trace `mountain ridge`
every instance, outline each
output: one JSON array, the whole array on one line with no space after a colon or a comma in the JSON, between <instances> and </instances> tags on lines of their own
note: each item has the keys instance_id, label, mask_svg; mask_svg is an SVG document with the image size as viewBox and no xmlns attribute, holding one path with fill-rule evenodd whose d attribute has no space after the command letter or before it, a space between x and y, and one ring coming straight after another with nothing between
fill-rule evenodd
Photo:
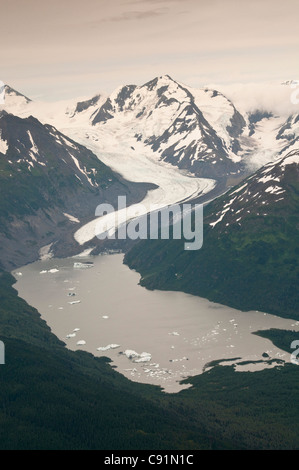
<instances>
[{"instance_id":1,"label":"mountain ridge","mask_svg":"<svg viewBox=\"0 0 299 470\"><path fill-rule=\"evenodd\" d=\"M299 240L299 226L298 222L299 204L299 150L289 153L275 162L270 163L212 202L205 208L203 246L200 250L193 252L184 251L184 240L145 240L140 242L125 255L125 264L141 273L141 285L151 289L178 290L203 297L242 310L257 310L288 318L299 319L297 308L299 300L298 288L299 274L298 252Z\"/></svg>"},{"instance_id":2,"label":"mountain ridge","mask_svg":"<svg viewBox=\"0 0 299 470\"><path fill-rule=\"evenodd\" d=\"M2 111L0 115L0 220L1 262L3 267L10 269L38 259L40 247L53 243L53 252L60 256L77 253L81 249L72 238L78 224L86 222L94 218L95 209L100 202L116 204L118 195L126 195L129 203L140 201L153 185L128 182L100 161L92 152L63 134L51 125L44 125L34 117L20 118Z\"/></svg>"},{"instance_id":3,"label":"mountain ridge","mask_svg":"<svg viewBox=\"0 0 299 470\"><path fill-rule=\"evenodd\" d=\"M86 130L89 139L95 146L99 141L108 153L114 150L116 144L111 145L109 135L118 135L119 148L121 152L130 151L132 147L136 149L136 158L144 158L143 153L148 158L186 170L198 176L220 180L244 177L278 156L295 148L299 138L298 113L294 107L294 113L286 117L265 110L263 104L257 104L255 112L239 108L239 101L235 102L224 93L214 88L206 87L196 89L177 81L167 75L154 78L143 85L124 85L116 88L111 94L107 95L101 93L83 101L74 100L68 104L58 103L46 104L22 101L18 102L7 94L6 105L7 111L25 117L32 114L44 123L50 123L71 137L75 135L74 130L79 128ZM77 132L76 139L86 146L83 131L81 136Z\"/></svg>"}]
</instances>

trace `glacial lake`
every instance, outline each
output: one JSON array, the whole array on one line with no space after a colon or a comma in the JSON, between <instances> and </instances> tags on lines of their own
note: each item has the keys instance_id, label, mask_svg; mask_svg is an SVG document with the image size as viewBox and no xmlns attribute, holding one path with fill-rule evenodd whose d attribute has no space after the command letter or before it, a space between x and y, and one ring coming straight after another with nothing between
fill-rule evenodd
<instances>
[{"instance_id":1,"label":"glacial lake","mask_svg":"<svg viewBox=\"0 0 299 470\"><path fill-rule=\"evenodd\" d=\"M65 342L70 350L84 349L96 356L108 356L117 371L134 381L162 386L164 392L175 393L189 386L178 382L188 377L200 374L207 370L211 361L221 361L222 365L233 364L237 371L253 371L281 365L281 361L290 362L290 354L278 349L268 340L252 334L254 331L275 328L299 331L299 322L281 318L261 312L243 312L194 296L179 292L149 291L139 285L140 275L123 265L123 254L115 254L39 261L16 270L12 273L17 280L15 286L20 296L37 309L57 337ZM93 263L92 267L86 268L74 267L74 263ZM265 359L264 352L270 356Z\"/></svg>"}]
</instances>

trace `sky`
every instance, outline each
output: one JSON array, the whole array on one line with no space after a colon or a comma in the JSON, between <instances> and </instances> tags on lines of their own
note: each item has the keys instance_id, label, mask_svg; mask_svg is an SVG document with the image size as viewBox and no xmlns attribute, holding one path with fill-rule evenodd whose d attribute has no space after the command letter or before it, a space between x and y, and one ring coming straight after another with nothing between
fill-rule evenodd
<instances>
[{"instance_id":1,"label":"sky","mask_svg":"<svg viewBox=\"0 0 299 470\"><path fill-rule=\"evenodd\" d=\"M211 83L224 85L273 82L299 78L299 35L298 28L299 0L91 0L0 0L1 21L0 34L0 80L35 100L53 101L78 97L89 97L101 92L110 93L118 86L128 84L141 85L155 77L166 74L179 81L191 86L200 87Z\"/></svg>"}]
</instances>

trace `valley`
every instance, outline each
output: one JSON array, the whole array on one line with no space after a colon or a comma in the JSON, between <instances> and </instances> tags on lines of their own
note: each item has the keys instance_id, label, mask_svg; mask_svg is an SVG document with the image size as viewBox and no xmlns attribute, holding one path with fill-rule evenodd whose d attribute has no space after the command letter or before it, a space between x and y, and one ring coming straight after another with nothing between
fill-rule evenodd
<instances>
[{"instance_id":1,"label":"valley","mask_svg":"<svg viewBox=\"0 0 299 470\"><path fill-rule=\"evenodd\" d=\"M244 312L221 305L196 296L170 291L148 290L139 285L140 276L123 264L123 254L106 255L44 260L20 268L12 273L17 281L15 285L18 295L38 310L52 332L72 351L86 351L97 357L109 357L112 367L132 381L160 386L165 393L177 393L191 386L180 382L203 373L216 365L232 365L237 372L256 371L290 364L290 354L274 346L269 340L255 334L272 329L299 331L299 321L287 320L262 312L251 311ZM77 263L92 263L89 269L75 268Z\"/></svg>"},{"instance_id":2,"label":"valley","mask_svg":"<svg viewBox=\"0 0 299 470\"><path fill-rule=\"evenodd\" d=\"M142 85L123 85L109 95L101 94L69 102L45 103L33 101L6 85L6 101L0 112L1 264L0 269L1 337L7 346L7 357L15 367L4 369L1 415L9 430L1 436L3 448L19 447L114 448L298 448L297 367L290 362L291 342L298 334L298 147L299 131L297 114L278 114L270 109L247 110L214 88L194 89L163 74ZM196 252L184 251L182 240L144 240L133 243L106 244L95 238L95 209L101 202L117 206L118 195L126 196L129 206L134 209L142 202L146 214L154 204L160 208L176 203L191 202L204 203L204 245ZM90 270L75 270L74 263L83 261L95 263ZM119 428L118 415L128 426L126 432ZM84 429L82 441L73 432L79 427ZM105 256L111 247L123 253ZM23 425L29 433L23 436Z\"/></svg>"}]
</instances>

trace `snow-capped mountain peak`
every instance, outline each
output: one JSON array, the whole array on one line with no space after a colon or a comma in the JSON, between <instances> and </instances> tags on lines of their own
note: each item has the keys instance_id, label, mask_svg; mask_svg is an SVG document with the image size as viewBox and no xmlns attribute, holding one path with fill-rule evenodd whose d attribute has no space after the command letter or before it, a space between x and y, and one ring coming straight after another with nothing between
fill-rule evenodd
<instances>
[{"instance_id":1,"label":"snow-capped mountain peak","mask_svg":"<svg viewBox=\"0 0 299 470\"><path fill-rule=\"evenodd\" d=\"M226 231L228 227L239 225L253 217L265 218L270 215L275 211L279 212L284 207L289 204L289 199L292 195L294 182L298 185L299 177L299 151L298 149L289 153L273 162L270 162L245 180L236 188L228 192L225 196L225 202L219 201L219 208L209 219L209 225L213 228L217 226L218 230L222 231Z\"/></svg>"},{"instance_id":2,"label":"snow-capped mountain peak","mask_svg":"<svg viewBox=\"0 0 299 470\"><path fill-rule=\"evenodd\" d=\"M246 123L230 101L222 94L214 90L205 89L195 90L177 82L167 75L155 78L141 86L129 85L117 88L93 116L92 123L99 133L117 133L120 139L127 140L129 147L135 147L140 143L144 149L156 159L170 163L180 168L189 170L201 176L218 177L228 173L237 174L241 172L241 165L235 165L241 161L239 137Z\"/></svg>"},{"instance_id":3,"label":"snow-capped mountain peak","mask_svg":"<svg viewBox=\"0 0 299 470\"><path fill-rule=\"evenodd\" d=\"M254 111L246 112L239 110L234 102L217 89L207 87L196 89L179 82L166 74L157 77L140 86L132 84L119 87L108 96L104 94L97 94L90 98L53 103L33 102L8 87L7 99L2 109L21 117L35 116L44 124L49 123L74 139L91 148L94 152L124 155L134 151L137 158L145 158L191 172L197 176L221 180L239 178L249 174L275 158L298 147L299 133L299 121L298 112L288 117L277 115L258 108Z\"/></svg>"}]
</instances>

